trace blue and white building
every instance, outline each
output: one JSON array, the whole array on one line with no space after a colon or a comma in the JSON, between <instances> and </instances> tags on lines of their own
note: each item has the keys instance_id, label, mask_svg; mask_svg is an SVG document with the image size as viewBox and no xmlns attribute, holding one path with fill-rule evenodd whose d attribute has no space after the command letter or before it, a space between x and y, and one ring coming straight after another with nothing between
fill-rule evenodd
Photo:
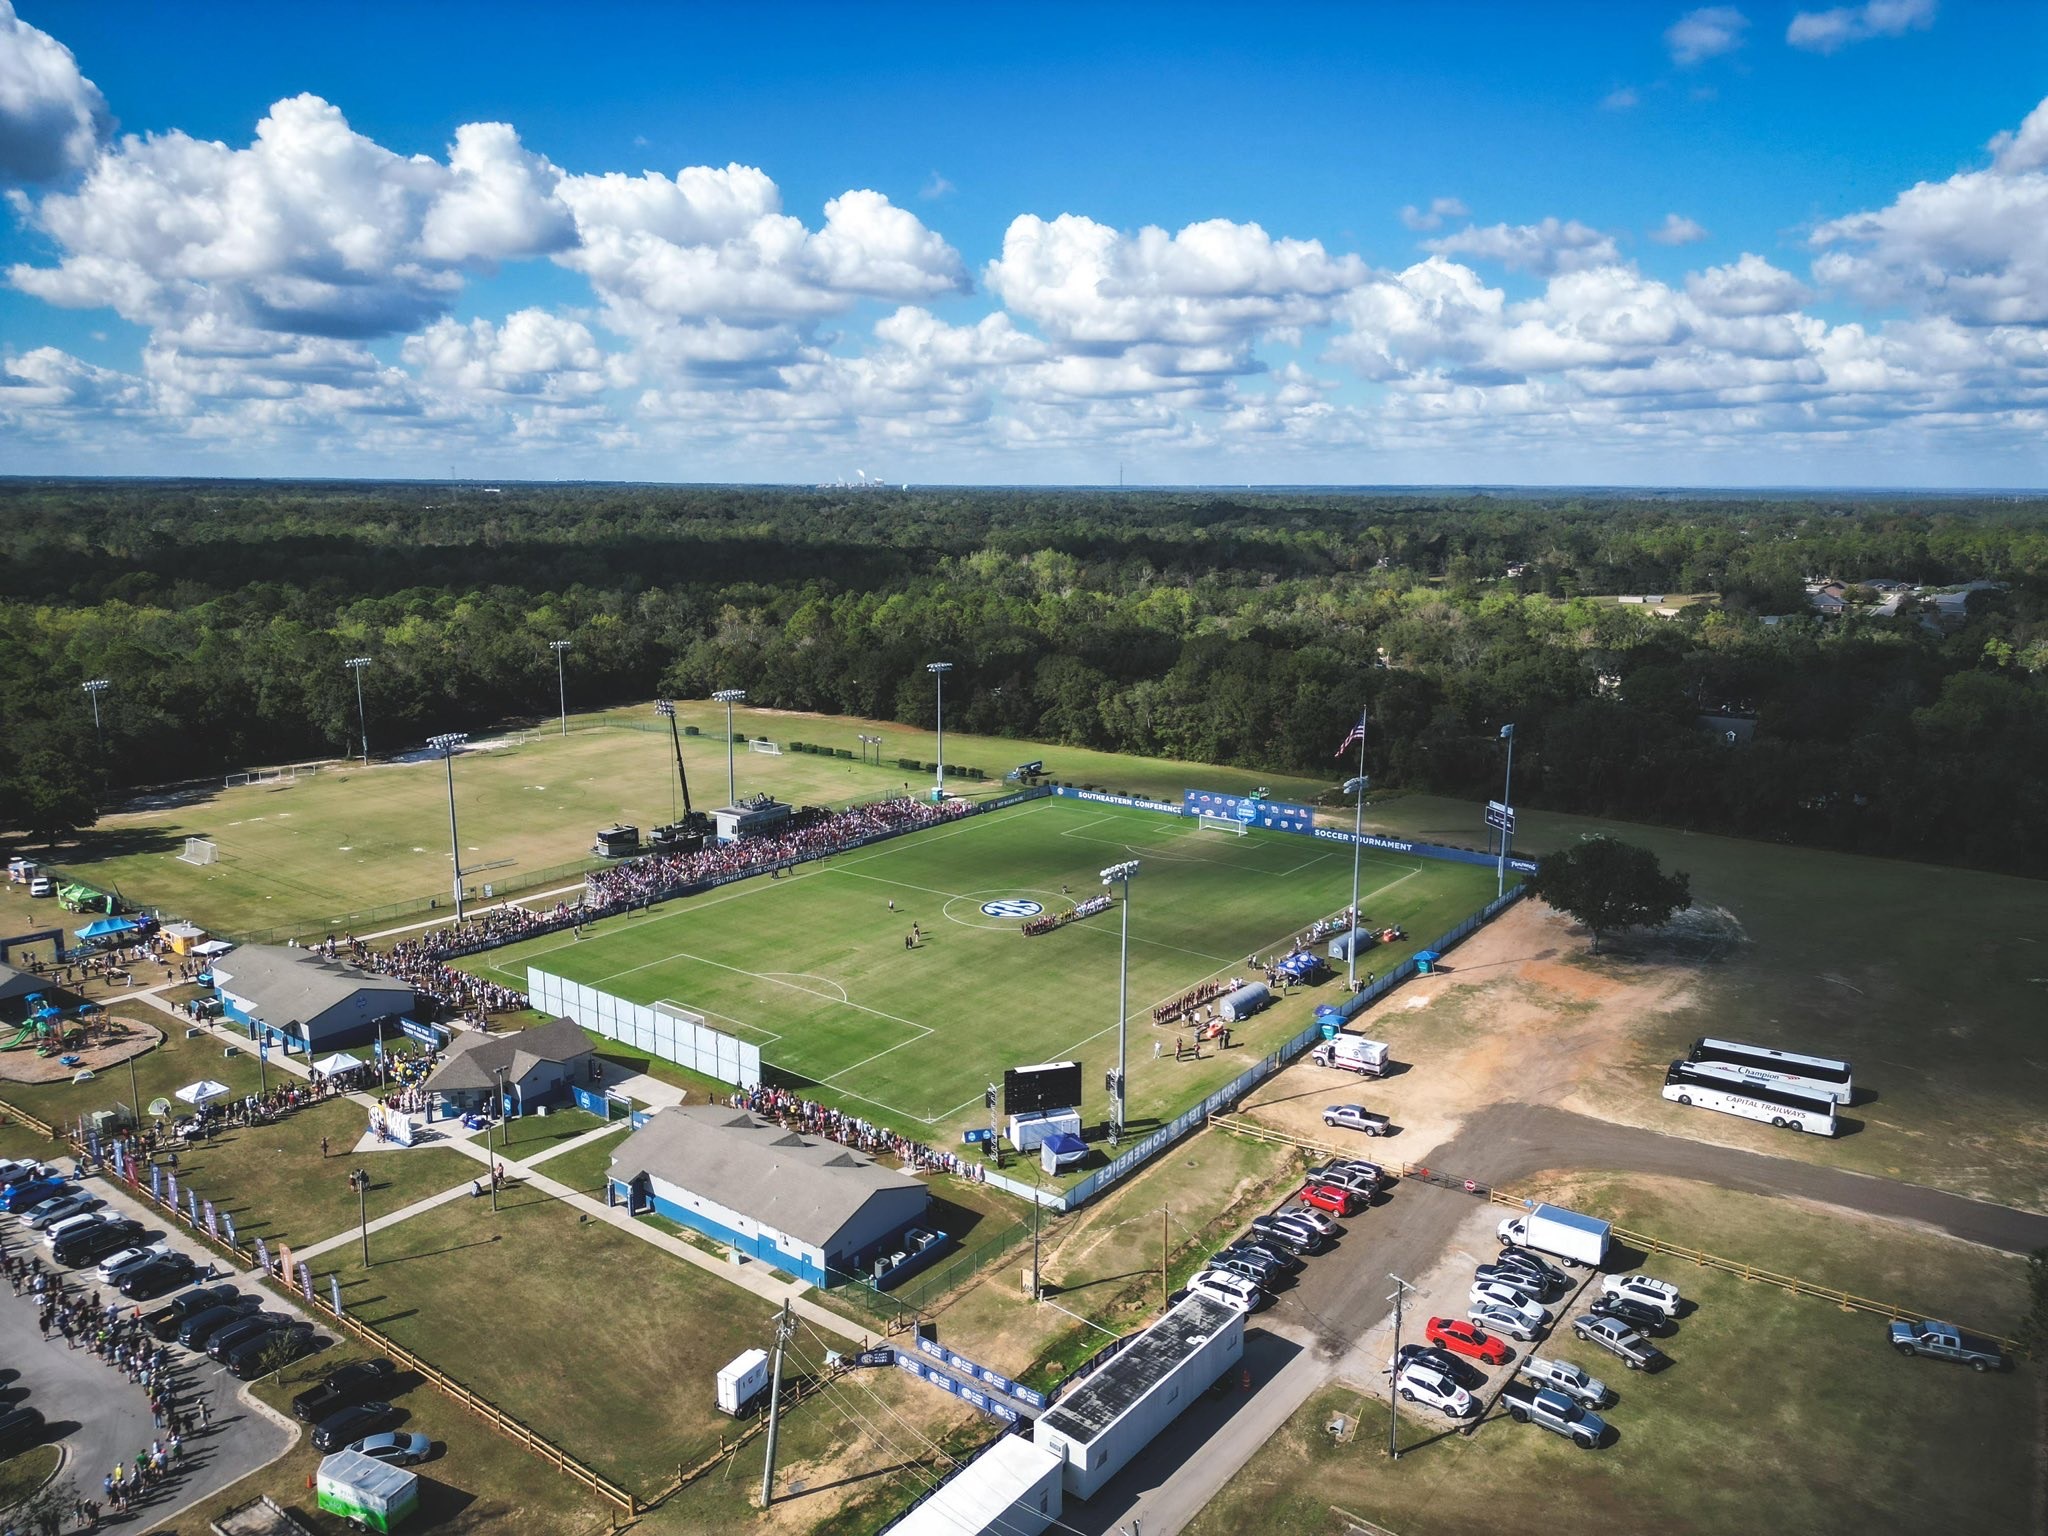
<instances>
[{"instance_id":1,"label":"blue and white building","mask_svg":"<svg viewBox=\"0 0 2048 1536\"><path fill-rule=\"evenodd\" d=\"M924 1183L832 1141L791 1131L746 1110L711 1104L664 1108L624 1142L609 1168L611 1198L637 1212L654 1212L789 1274L822 1287L851 1274L864 1274L903 1245L909 1232L926 1219L931 1194Z\"/></svg>"},{"instance_id":2,"label":"blue and white building","mask_svg":"<svg viewBox=\"0 0 2048 1536\"><path fill-rule=\"evenodd\" d=\"M252 1037L283 1046L287 1051L319 1053L372 1040L380 1029L396 1032L399 1020L417 1006L414 988L399 979L366 970L314 950L270 945L241 945L215 962L212 974L225 1014L248 1029Z\"/></svg>"}]
</instances>

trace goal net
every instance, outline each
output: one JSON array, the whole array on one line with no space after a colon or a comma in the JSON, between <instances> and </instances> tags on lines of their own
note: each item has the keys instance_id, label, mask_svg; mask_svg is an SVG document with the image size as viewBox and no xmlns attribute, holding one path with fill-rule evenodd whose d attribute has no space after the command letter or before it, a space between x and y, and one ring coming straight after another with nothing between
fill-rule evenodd
<instances>
[{"instance_id":1,"label":"goal net","mask_svg":"<svg viewBox=\"0 0 2048 1536\"><path fill-rule=\"evenodd\" d=\"M179 861L196 866L212 865L217 862L217 846L212 840L196 837L187 837L184 850L178 857Z\"/></svg>"},{"instance_id":2,"label":"goal net","mask_svg":"<svg viewBox=\"0 0 2048 1536\"><path fill-rule=\"evenodd\" d=\"M688 1009L667 1000L660 1000L651 1005L652 1011L665 1017L701 1027L706 1025L706 1017L703 1013Z\"/></svg>"},{"instance_id":3,"label":"goal net","mask_svg":"<svg viewBox=\"0 0 2048 1536\"><path fill-rule=\"evenodd\" d=\"M750 751L766 755L782 755L782 748L774 741L763 738L749 739Z\"/></svg>"},{"instance_id":4,"label":"goal net","mask_svg":"<svg viewBox=\"0 0 2048 1536\"><path fill-rule=\"evenodd\" d=\"M1198 828L1204 830L1212 830L1239 836L1245 835L1247 831L1245 824L1234 818L1203 814L1198 816Z\"/></svg>"},{"instance_id":5,"label":"goal net","mask_svg":"<svg viewBox=\"0 0 2048 1536\"><path fill-rule=\"evenodd\" d=\"M246 786L252 782L252 775L248 773L232 773L225 775L224 786L229 788Z\"/></svg>"}]
</instances>

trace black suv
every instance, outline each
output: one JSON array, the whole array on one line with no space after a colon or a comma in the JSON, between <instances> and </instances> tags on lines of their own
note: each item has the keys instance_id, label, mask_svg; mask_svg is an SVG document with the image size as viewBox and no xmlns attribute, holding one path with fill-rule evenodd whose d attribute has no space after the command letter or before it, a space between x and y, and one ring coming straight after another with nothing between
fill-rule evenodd
<instances>
[{"instance_id":1,"label":"black suv","mask_svg":"<svg viewBox=\"0 0 2048 1536\"><path fill-rule=\"evenodd\" d=\"M342 1409L319 1422L313 1431L312 1440L314 1448L323 1453L332 1452L355 1440L388 1430L399 1422L401 1415L389 1402L374 1400Z\"/></svg>"},{"instance_id":2,"label":"black suv","mask_svg":"<svg viewBox=\"0 0 2048 1536\"><path fill-rule=\"evenodd\" d=\"M123 1248L137 1245L143 1234L143 1227L136 1221L124 1219L99 1223L83 1231L69 1235L55 1245L53 1257L58 1267L75 1268L94 1263Z\"/></svg>"},{"instance_id":3,"label":"black suv","mask_svg":"<svg viewBox=\"0 0 2048 1536\"><path fill-rule=\"evenodd\" d=\"M1663 1337L1675 1332L1675 1326L1666 1314L1642 1302L1626 1297L1602 1295L1589 1306L1588 1315L1595 1318L1608 1317L1617 1318L1645 1336L1651 1338Z\"/></svg>"},{"instance_id":4,"label":"black suv","mask_svg":"<svg viewBox=\"0 0 2048 1536\"><path fill-rule=\"evenodd\" d=\"M341 1367L315 1386L299 1394L291 1402L292 1415L302 1422L317 1423L343 1408L354 1404L381 1389L394 1373L394 1367L389 1360L378 1359L357 1362Z\"/></svg>"}]
</instances>

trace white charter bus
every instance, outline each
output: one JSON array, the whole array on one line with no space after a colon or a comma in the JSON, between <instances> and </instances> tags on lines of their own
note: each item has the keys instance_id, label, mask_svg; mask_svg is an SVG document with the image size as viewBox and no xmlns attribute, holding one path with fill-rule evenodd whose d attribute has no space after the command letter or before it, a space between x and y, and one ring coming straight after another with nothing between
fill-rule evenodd
<instances>
[{"instance_id":1,"label":"white charter bus","mask_svg":"<svg viewBox=\"0 0 2048 1536\"><path fill-rule=\"evenodd\" d=\"M1673 1062L1668 1069L1661 1096L1682 1105L1706 1108L1812 1134L1837 1135L1836 1104L1832 1098L1794 1091L1781 1085L1767 1085L1687 1062Z\"/></svg>"},{"instance_id":2,"label":"white charter bus","mask_svg":"<svg viewBox=\"0 0 2048 1536\"><path fill-rule=\"evenodd\" d=\"M1809 1056L1714 1038L1701 1038L1694 1043L1688 1055L1689 1064L1813 1096L1824 1096L1839 1104L1853 1103L1852 1068L1847 1061Z\"/></svg>"}]
</instances>

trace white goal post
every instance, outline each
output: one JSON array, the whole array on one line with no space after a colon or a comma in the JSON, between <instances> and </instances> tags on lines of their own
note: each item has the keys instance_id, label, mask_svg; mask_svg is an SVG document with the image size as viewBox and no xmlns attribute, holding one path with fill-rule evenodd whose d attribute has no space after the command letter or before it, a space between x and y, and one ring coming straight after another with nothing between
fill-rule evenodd
<instances>
[{"instance_id":1,"label":"white goal post","mask_svg":"<svg viewBox=\"0 0 2048 1536\"><path fill-rule=\"evenodd\" d=\"M224 787L230 788L246 786L252 782L252 775L248 773L231 773L224 776Z\"/></svg>"},{"instance_id":2,"label":"white goal post","mask_svg":"<svg viewBox=\"0 0 2048 1536\"><path fill-rule=\"evenodd\" d=\"M185 841L184 851L177 856L180 861L196 866L212 865L217 862L218 853L217 846L213 841L198 837L188 837Z\"/></svg>"},{"instance_id":3,"label":"white goal post","mask_svg":"<svg viewBox=\"0 0 2048 1536\"><path fill-rule=\"evenodd\" d=\"M1199 830L1212 830L1240 836L1246 835L1248 829L1244 823L1235 818L1203 814L1197 817Z\"/></svg>"},{"instance_id":4,"label":"white goal post","mask_svg":"<svg viewBox=\"0 0 2048 1536\"><path fill-rule=\"evenodd\" d=\"M748 741L750 751L766 755L783 755L781 746L774 741L764 738L753 738Z\"/></svg>"}]
</instances>

